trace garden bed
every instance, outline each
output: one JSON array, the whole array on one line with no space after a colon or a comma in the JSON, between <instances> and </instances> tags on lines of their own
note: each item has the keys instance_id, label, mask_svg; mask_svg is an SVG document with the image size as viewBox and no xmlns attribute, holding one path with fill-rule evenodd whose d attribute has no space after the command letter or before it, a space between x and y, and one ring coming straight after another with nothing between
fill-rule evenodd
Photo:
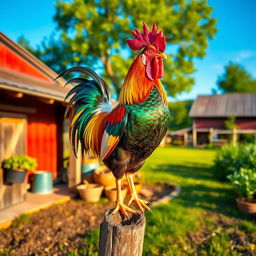
<instances>
[{"instance_id":1,"label":"garden bed","mask_svg":"<svg viewBox=\"0 0 256 256\"><path fill-rule=\"evenodd\" d=\"M88 233L100 225L103 220L105 211L108 209L113 207L113 204L108 202L105 198L99 203L87 203L81 200L71 200L65 203L52 206L30 215L23 215L13 221L11 227L0 231L0 254L9 255L7 254L16 255L62 255L66 253L71 252L78 248L84 248L87 246L83 241L87 236ZM144 199L153 202L157 202L163 198L170 198L174 191L177 193L177 187L166 183L159 183L155 185L144 185L141 192Z\"/></svg>"}]
</instances>

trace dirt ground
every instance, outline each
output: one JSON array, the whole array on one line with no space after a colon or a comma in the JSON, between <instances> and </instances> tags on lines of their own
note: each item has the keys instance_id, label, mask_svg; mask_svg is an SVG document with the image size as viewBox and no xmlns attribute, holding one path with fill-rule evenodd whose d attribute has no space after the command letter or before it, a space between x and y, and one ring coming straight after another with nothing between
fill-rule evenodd
<instances>
[{"instance_id":1,"label":"dirt ground","mask_svg":"<svg viewBox=\"0 0 256 256\"><path fill-rule=\"evenodd\" d=\"M105 211L113 207L113 203L109 203L107 199L103 199L98 203L87 203L78 199L74 199L62 204L54 205L30 215L23 215L13 221L12 225L8 228L0 231L0 255L12 255L16 256L31 255L63 255L76 249L84 246L82 241L87 235L91 231L98 227L103 220ZM174 187L164 183L156 185L148 185L143 187L142 192L143 198L151 202L160 199L169 194L173 191Z\"/></svg>"}]
</instances>

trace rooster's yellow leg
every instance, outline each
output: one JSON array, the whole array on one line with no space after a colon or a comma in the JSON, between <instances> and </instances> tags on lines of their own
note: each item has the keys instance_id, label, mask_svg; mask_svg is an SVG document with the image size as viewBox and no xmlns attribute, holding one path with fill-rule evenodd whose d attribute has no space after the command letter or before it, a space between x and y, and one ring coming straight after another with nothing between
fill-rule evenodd
<instances>
[{"instance_id":1,"label":"rooster's yellow leg","mask_svg":"<svg viewBox=\"0 0 256 256\"><path fill-rule=\"evenodd\" d=\"M138 207L141 212L144 212L144 209L149 210L151 209L147 206L148 202L139 198L136 191L133 180L133 174L128 173L126 176L130 190L131 196L131 198L128 204L128 207L132 202L136 202L135 203Z\"/></svg>"},{"instance_id":2,"label":"rooster's yellow leg","mask_svg":"<svg viewBox=\"0 0 256 256\"><path fill-rule=\"evenodd\" d=\"M115 208L112 213L113 214L117 213L119 210L124 216L128 217L128 216L127 212L136 213L136 211L125 205L123 201L121 186L121 179L116 179L117 198L115 204Z\"/></svg>"}]
</instances>

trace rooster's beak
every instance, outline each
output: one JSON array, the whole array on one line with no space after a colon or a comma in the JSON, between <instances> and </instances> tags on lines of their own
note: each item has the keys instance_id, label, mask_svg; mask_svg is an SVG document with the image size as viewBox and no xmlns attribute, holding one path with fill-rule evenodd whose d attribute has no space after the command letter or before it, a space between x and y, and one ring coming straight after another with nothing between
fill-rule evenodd
<instances>
[{"instance_id":1,"label":"rooster's beak","mask_svg":"<svg viewBox=\"0 0 256 256\"><path fill-rule=\"evenodd\" d=\"M164 53L161 53L157 54L158 59L159 58L162 58L167 59L166 53L165 55Z\"/></svg>"}]
</instances>

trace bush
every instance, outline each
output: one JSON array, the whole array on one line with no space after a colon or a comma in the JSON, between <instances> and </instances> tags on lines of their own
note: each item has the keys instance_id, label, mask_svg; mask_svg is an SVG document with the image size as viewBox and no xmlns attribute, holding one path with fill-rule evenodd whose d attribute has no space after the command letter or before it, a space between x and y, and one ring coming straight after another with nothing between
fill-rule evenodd
<instances>
[{"instance_id":1,"label":"bush","mask_svg":"<svg viewBox=\"0 0 256 256\"><path fill-rule=\"evenodd\" d=\"M234 172L234 171L237 167L238 157L239 152L239 148L237 147L229 146L225 146L218 151L214 160L215 166L214 164L214 169L215 175L218 179L222 180L226 180L227 175L228 175Z\"/></svg>"},{"instance_id":2,"label":"bush","mask_svg":"<svg viewBox=\"0 0 256 256\"><path fill-rule=\"evenodd\" d=\"M34 158L23 155L15 155L17 156L13 156L3 161L2 166L2 168L7 169L17 169L30 170L34 170L37 166L37 160Z\"/></svg>"},{"instance_id":3,"label":"bush","mask_svg":"<svg viewBox=\"0 0 256 256\"><path fill-rule=\"evenodd\" d=\"M250 169L254 169L256 165L256 145L254 144L246 144L244 145L240 145L236 147L232 146L229 145L224 147L220 150L217 153L214 162L215 163L214 168L215 175L218 179L223 180L227 180L228 175L240 170L241 168Z\"/></svg>"},{"instance_id":4,"label":"bush","mask_svg":"<svg viewBox=\"0 0 256 256\"><path fill-rule=\"evenodd\" d=\"M256 198L256 169L248 169L242 168L238 171L233 172L235 173L229 175L228 178L235 187L240 195L241 197L245 197L249 200L254 200L252 199Z\"/></svg>"},{"instance_id":5,"label":"bush","mask_svg":"<svg viewBox=\"0 0 256 256\"><path fill-rule=\"evenodd\" d=\"M181 146L183 144L181 140L173 140L172 143L174 146Z\"/></svg>"}]
</instances>

